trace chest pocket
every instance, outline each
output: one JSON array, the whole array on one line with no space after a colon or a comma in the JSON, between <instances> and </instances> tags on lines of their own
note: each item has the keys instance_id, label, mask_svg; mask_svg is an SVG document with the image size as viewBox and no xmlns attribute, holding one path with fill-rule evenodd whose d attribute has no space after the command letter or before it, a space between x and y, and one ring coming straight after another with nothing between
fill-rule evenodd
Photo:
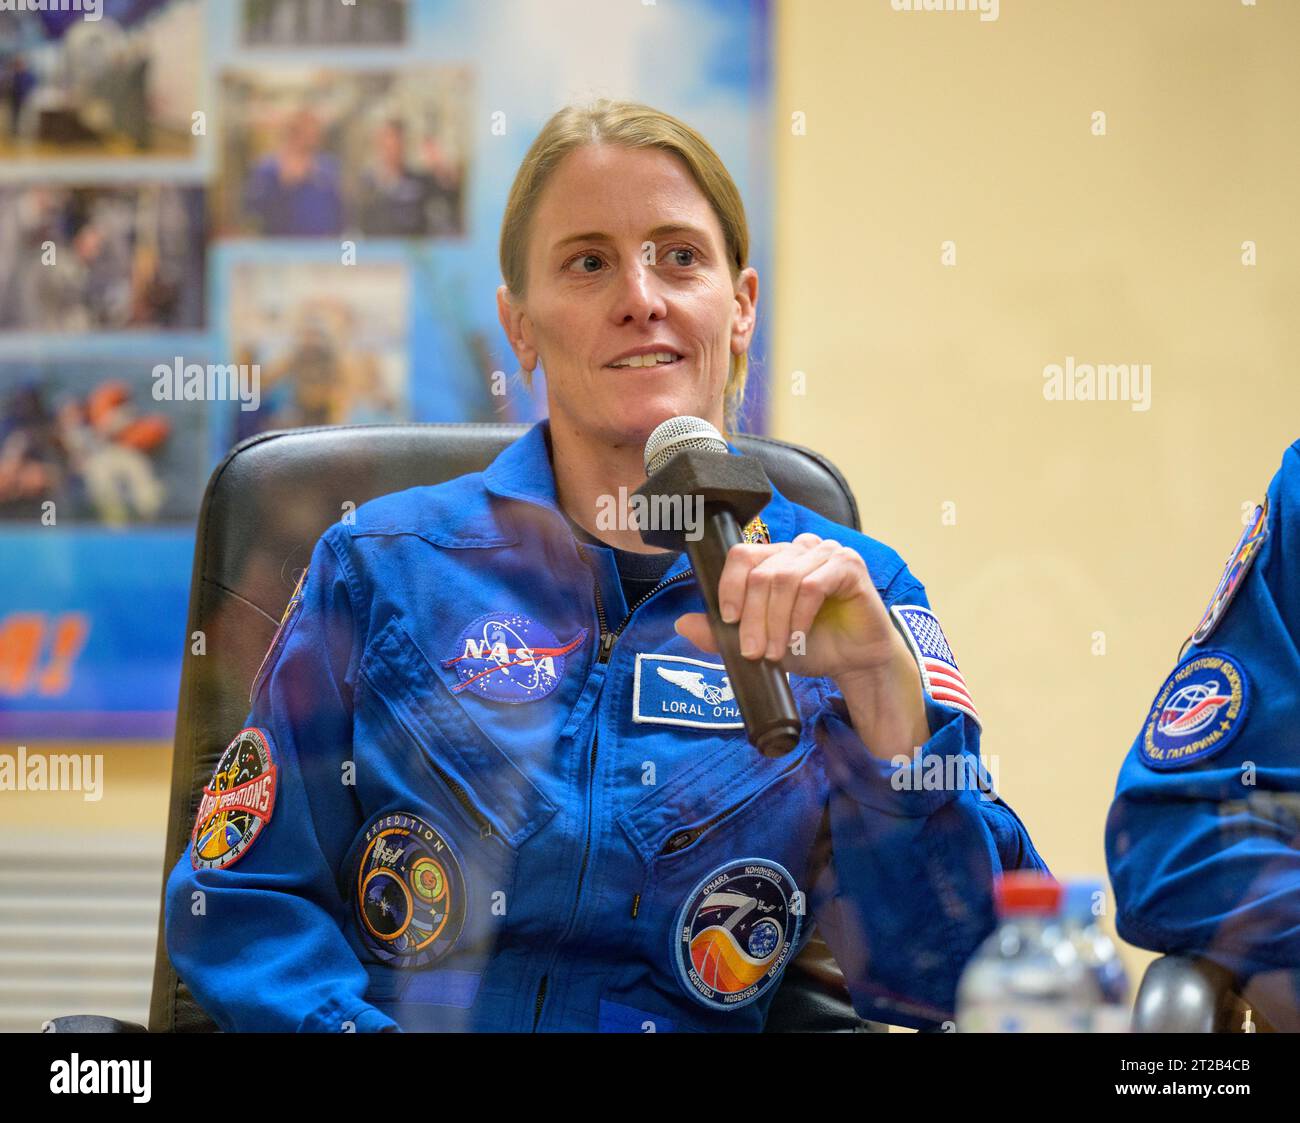
<instances>
[{"instance_id":1,"label":"chest pocket","mask_svg":"<svg viewBox=\"0 0 1300 1123\"><path fill-rule=\"evenodd\" d=\"M779 820L800 812L798 801L785 798L788 791L796 792L809 781L817 788L820 762L809 758L814 746L812 727L822 696L816 681L792 678L792 688L803 723L802 736L792 751L781 757L766 758L749 744L743 727L717 736L717 748L702 749L699 759L647 794L618 817L619 826L652 874L662 861L692 851L714 853L735 835L738 824L756 809L767 809Z\"/></svg>"},{"instance_id":2,"label":"chest pocket","mask_svg":"<svg viewBox=\"0 0 1300 1123\"><path fill-rule=\"evenodd\" d=\"M647 795L618 817L619 826L640 856L649 874L660 873L671 865L695 865L697 859L679 860L692 850L698 855L717 855L729 848L778 847L787 858L795 852L787 842L779 842L781 831L756 830L751 842L744 827L758 812L783 822L813 807L803 796L816 797L814 792L800 792L808 780L816 788L818 767L810 759L812 744L806 737L787 756L765 759L740 735L728 740L669 782Z\"/></svg>"},{"instance_id":3,"label":"chest pocket","mask_svg":"<svg viewBox=\"0 0 1300 1123\"><path fill-rule=\"evenodd\" d=\"M519 848L555 815L557 808L491 738L470 721L396 616L375 635L361 663L357 712L365 727L359 738L366 747L366 759L358 762L358 791L366 811L366 826L354 846L349 865L347 890L357 934L373 960L391 967L453 967L459 970L481 970L498 942L513 895ZM442 932L460 934L438 947L424 937L457 903L452 898L460 885L459 915L448 915ZM394 934L405 909L434 915L422 917L426 931ZM371 897L390 885L391 901L369 901L366 887L369 874L377 878ZM409 989L411 982L389 978L387 990ZM376 847L374 836L386 832L387 842Z\"/></svg>"},{"instance_id":4,"label":"chest pocket","mask_svg":"<svg viewBox=\"0 0 1300 1123\"><path fill-rule=\"evenodd\" d=\"M679 1001L683 991L700 1004L693 1009L707 1023L738 1028L732 1012L752 1006L748 1016L757 1017L785 964L796 953L809 927L804 915L826 787L810 724L816 693L812 683L795 693L805 722L804 735L793 751L780 758L764 758L739 731L618 816L618 825L642 861L642 881L630 924L641 957L657 966L656 983L670 1000Z\"/></svg>"}]
</instances>

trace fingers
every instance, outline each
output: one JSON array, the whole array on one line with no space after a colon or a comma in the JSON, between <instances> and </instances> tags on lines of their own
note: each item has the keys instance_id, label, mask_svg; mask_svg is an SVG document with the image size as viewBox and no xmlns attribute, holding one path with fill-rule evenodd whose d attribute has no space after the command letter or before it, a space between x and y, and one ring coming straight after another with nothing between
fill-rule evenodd
<instances>
[{"instance_id":1,"label":"fingers","mask_svg":"<svg viewBox=\"0 0 1300 1123\"><path fill-rule=\"evenodd\" d=\"M762 561L779 549L779 545L754 543L738 543L729 550L719 583L718 592L719 611L725 623L736 623L741 617L741 611L745 601L747 581L750 571Z\"/></svg>"},{"instance_id":2,"label":"fingers","mask_svg":"<svg viewBox=\"0 0 1300 1123\"><path fill-rule=\"evenodd\" d=\"M850 591L866 572L866 565L853 549L837 545L836 549L817 570L808 575L802 583L790 614L790 635L807 635L811 630L818 614L827 600Z\"/></svg>"},{"instance_id":3,"label":"fingers","mask_svg":"<svg viewBox=\"0 0 1300 1123\"><path fill-rule=\"evenodd\" d=\"M830 598L851 592L865 575L865 563L857 552L835 541L804 532L789 543L739 543L730 549L719 584L719 608L725 623L738 623L741 654L750 659L766 658L778 663L785 657L793 640L807 635L824 603ZM706 614L692 612L677 619L676 630L703 651L718 652Z\"/></svg>"},{"instance_id":4,"label":"fingers","mask_svg":"<svg viewBox=\"0 0 1300 1123\"><path fill-rule=\"evenodd\" d=\"M821 604L840 582L829 566L841 548L834 540L820 540L806 549L802 562L797 559L774 576L771 582L766 615L766 641L765 658L778 662L785 655L796 632L807 633ZM804 604L806 620L800 625L794 620L794 610L799 603ZM807 606L815 601L815 607L807 614Z\"/></svg>"},{"instance_id":5,"label":"fingers","mask_svg":"<svg viewBox=\"0 0 1300 1123\"><path fill-rule=\"evenodd\" d=\"M675 620L675 630L702 651L717 654L719 651L706 613L686 613Z\"/></svg>"},{"instance_id":6,"label":"fingers","mask_svg":"<svg viewBox=\"0 0 1300 1123\"><path fill-rule=\"evenodd\" d=\"M808 588L808 579L839 554L839 544L812 534L801 534L792 543L744 544L731 548L724 572L728 602L734 604L738 596L741 604L739 635L742 655L752 659L764 657L777 661L783 658L793 630L792 615L797 602L812 596L816 603L809 616L806 603L803 609L809 624L828 592L840 583L839 577L824 577Z\"/></svg>"}]
</instances>

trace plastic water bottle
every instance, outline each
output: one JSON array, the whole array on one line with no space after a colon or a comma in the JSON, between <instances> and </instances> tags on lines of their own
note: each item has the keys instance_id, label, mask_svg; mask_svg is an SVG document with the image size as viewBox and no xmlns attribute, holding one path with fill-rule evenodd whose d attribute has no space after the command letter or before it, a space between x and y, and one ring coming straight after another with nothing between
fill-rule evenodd
<instances>
[{"instance_id":1,"label":"plastic water bottle","mask_svg":"<svg viewBox=\"0 0 1300 1123\"><path fill-rule=\"evenodd\" d=\"M1064 891L1062 913L1066 933L1095 984L1100 996L1099 1004L1094 1013L1093 1032L1129 1032L1131 1024L1130 986L1128 977L1115 944L1100 925L1097 905L1105 901L1105 889L1101 880L1075 880L1067 883Z\"/></svg>"},{"instance_id":2,"label":"plastic water bottle","mask_svg":"<svg viewBox=\"0 0 1300 1123\"><path fill-rule=\"evenodd\" d=\"M1033 871L1011 871L995 882L995 902L1000 925L978 950L960 977L957 999L957 1027L960 1032L1090 1032L1094 1011L1100 1001L1099 991L1061 921L1062 886L1053 879Z\"/></svg>"}]
</instances>

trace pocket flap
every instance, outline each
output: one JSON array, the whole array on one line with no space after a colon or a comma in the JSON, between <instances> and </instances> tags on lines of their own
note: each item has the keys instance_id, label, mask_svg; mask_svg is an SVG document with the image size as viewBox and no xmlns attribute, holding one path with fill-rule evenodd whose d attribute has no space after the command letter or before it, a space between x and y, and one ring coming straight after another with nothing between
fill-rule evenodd
<instances>
[{"instance_id":1,"label":"pocket flap","mask_svg":"<svg viewBox=\"0 0 1300 1123\"><path fill-rule=\"evenodd\" d=\"M620 827L647 863L659 853L671 835L685 831L695 831L725 818L804 763L813 747L813 740L806 736L790 753L778 758L765 758L749 743L742 731L643 798L618 817Z\"/></svg>"},{"instance_id":2,"label":"pocket flap","mask_svg":"<svg viewBox=\"0 0 1300 1123\"><path fill-rule=\"evenodd\" d=\"M433 767L462 789L505 842L516 848L543 827L558 809L483 730L470 719L397 617L392 617L377 633L362 659L361 671L422 749Z\"/></svg>"}]
</instances>

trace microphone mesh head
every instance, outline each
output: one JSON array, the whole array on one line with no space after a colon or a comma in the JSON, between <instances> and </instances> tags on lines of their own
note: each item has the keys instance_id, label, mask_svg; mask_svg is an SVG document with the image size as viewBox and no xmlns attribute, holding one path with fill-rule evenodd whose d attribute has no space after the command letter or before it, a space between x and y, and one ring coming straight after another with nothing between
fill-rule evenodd
<instances>
[{"instance_id":1,"label":"microphone mesh head","mask_svg":"<svg viewBox=\"0 0 1300 1123\"><path fill-rule=\"evenodd\" d=\"M647 475L652 475L677 452L683 449L697 449L728 454L726 443L716 428L706 420L694 416L682 415L664 421L654 429L647 441L644 452L644 462Z\"/></svg>"}]
</instances>

